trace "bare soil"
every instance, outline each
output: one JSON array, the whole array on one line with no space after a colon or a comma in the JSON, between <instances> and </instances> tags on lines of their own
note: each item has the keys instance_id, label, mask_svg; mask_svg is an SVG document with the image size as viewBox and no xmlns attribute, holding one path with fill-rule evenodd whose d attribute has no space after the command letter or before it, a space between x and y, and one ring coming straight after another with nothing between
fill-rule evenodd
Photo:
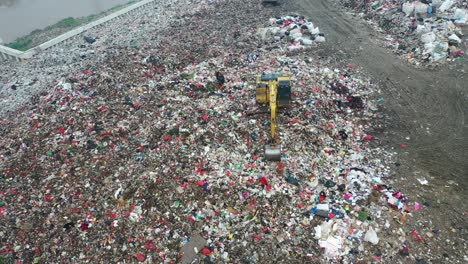
<instances>
[{"instance_id":1,"label":"bare soil","mask_svg":"<svg viewBox=\"0 0 468 264\"><path fill-rule=\"evenodd\" d=\"M434 67L417 69L384 47L381 35L360 18L326 0L301 0L297 1L284 1L282 5L274 8L273 13L284 14L285 10L303 15L320 27L320 31L325 33L327 42L313 52L323 57L333 57L339 63L348 63L359 67L379 83L381 95L383 99L383 115L380 126L374 131L382 146L398 153L399 160L395 167L395 186L412 200L422 204L422 211L414 212L402 227L406 233L416 230L423 236L424 243L413 243L410 247L410 256L397 256L395 260L404 263L467 263L467 250L466 237L467 223L466 219L467 213L468 138L466 118L468 111L468 87L466 79L467 66L466 57L459 61ZM421 184L421 179L427 179L428 185Z\"/></svg>"}]
</instances>

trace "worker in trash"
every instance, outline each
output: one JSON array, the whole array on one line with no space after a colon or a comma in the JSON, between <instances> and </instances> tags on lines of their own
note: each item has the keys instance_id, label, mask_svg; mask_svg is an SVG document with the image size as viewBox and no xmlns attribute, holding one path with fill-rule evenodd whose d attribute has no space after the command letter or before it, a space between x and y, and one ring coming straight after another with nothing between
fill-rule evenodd
<instances>
[{"instance_id":1,"label":"worker in trash","mask_svg":"<svg viewBox=\"0 0 468 264\"><path fill-rule=\"evenodd\" d=\"M215 74L218 84L218 89L222 90L223 86L225 82L225 78L223 74L221 72L217 71L216 70Z\"/></svg>"}]
</instances>

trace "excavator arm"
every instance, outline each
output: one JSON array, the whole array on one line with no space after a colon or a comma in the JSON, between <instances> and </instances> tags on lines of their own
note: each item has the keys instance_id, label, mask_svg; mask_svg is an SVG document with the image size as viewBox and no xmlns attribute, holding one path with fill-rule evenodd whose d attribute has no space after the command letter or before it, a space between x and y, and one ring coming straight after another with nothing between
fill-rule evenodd
<instances>
[{"instance_id":1,"label":"excavator arm","mask_svg":"<svg viewBox=\"0 0 468 264\"><path fill-rule=\"evenodd\" d=\"M268 74L263 74L257 77L256 86L256 101L260 104L269 104L270 115L271 137L269 141L265 146L265 159L273 161L281 161L281 146L279 141L276 136L276 128L277 124L276 122L277 108L290 104L291 97L290 76L278 73L266 73Z\"/></svg>"},{"instance_id":2,"label":"excavator arm","mask_svg":"<svg viewBox=\"0 0 468 264\"><path fill-rule=\"evenodd\" d=\"M265 146L265 155L268 160L280 161L281 157L281 150L280 145L276 142L275 138L276 134L276 124L277 102L278 91L277 88L277 80L271 80L268 82L269 102L270 112L271 120L270 118L271 134L271 143L266 145Z\"/></svg>"},{"instance_id":3,"label":"excavator arm","mask_svg":"<svg viewBox=\"0 0 468 264\"><path fill-rule=\"evenodd\" d=\"M270 95L269 101L270 109L271 121L270 119L271 129L271 140L273 144L275 142L276 126L276 120L277 100L277 82L275 81L270 81L268 86Z\"/></svg>"}]
</instances>

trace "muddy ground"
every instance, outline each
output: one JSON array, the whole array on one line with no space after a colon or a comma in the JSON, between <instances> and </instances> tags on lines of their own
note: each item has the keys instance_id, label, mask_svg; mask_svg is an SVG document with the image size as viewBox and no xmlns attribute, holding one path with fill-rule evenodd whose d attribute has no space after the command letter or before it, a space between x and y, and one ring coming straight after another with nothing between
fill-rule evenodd
<instances>
[{"instance_id":1,"label":"muddy ground","mask_svg":"<svg viewBox=\"0 0 468 264\"><path fill-rule=\"evenodd\" d=\"M466 220L467 212L468 137L466 119L468 111L468 87L466 79L467 66L466 57L459 62L439 66L432 69L423 68L418 69L410 65L386 48L381 40L384 36L376 32L364 20L327 0L302 0L298 1L285 1L279 6L273 8L272 12L280 14L286 10L303 14L314 22L326 34L327 42L312 52L324 57L335 57L338 64L345 63L358 66L380 84L383 112L380 129L374 131L382 146L397 152L399 161L395 165L395 186L411 199L422 204L422 210L414 213L402 226L405 232L421 230L424 243L412 243L409 250L410 256L395 256L395 260L404 263L466 263L467 259L466 231L468 226ZM429 181L427 185L420 184L422 179ZM406 147L401 149L400 145L405 143Z\"/></svg>"}]
</instances>

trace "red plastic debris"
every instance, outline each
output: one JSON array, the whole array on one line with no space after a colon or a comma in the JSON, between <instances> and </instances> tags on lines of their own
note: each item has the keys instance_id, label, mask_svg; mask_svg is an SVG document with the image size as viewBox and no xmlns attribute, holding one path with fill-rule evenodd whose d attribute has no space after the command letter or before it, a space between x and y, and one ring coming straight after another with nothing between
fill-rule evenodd
<instances>
[{"instance_id":1,"label":"red plastic debris","mask_svg":"<svg viewBox=\"0 0 468 264\"><path fill-rule=\"evenodd\" d=\"M253 237L255 242L259 242L262 238L260 235L254 234Z\"/></svg>"},{"instance_id":2,"label":"red plastic debris","mask_svg":"<svg viewBox=\"0 0 468 264\"><path fill-rule=\"evenodd\" d=\"M202 254L206 256L211 254L211 251L207 248L203 248L201 252L202 252Z\"/></svg>"},{"instance_id":3,"label":"red plastic debris","mask_svg":"<svg viewBox=\"0 0 468 264\"><path fill-rule=\"evenodd\" d=\"M108 213L107 211L107 215L113 219L116 219L117 217L117 215L116 214L109 211Z\"/></svg>"},{"instance_id":4,"label":"red plastic debris","mask_svg":"<svg viewBox=\"0 0 468 264\"><path fill-rule=\"evenodd\" d=\"M148 250L156 250L156 249L155 245L151 242L153 241L147 241L145 245L145 248Z\"/></svg>"},{"instance_id":5,"label":"red plastic debris","mask_svg":"<svg viewBox=\"0 0 468 264\"><path fill-rule=\"evenodd\" d=\"M277 171L283 171L284 167L283 163L279 163L277 167Z\"/></svg>"},{"instance_id":6,"label":"red plastic debris","mask_svg":"<svg viewBox=\"0 0 468 264\"><path fill-rule=\"evenodd\" d=\"M268 183L267 179L265 177L261 177L260 179L259 177L259 182L263 185L267 185Z\"/></svg>"},{"instance_id":7,"label":"red plastic debris","mask_svg":"<svg viewBox=\"0 0 468 264\"><path fill-rule=\"evenodd\" d=\"M205 181L199 180L198 182L197 180L197 184L199 187L203 187L205 183Z\"/></svg>"},{"instance_id":8,"label":"red plastic debris","mask_svg":"<svg viewBox=\"0 0 468 264\"><path fill-rule=\"evenodd\" d=\"M421 237L420 237L416 231L412 231L412 235L414 239L415 239L419 242L422 243L423 241Z\"/></svg>"},{"instance_id":9,"label":"red plastic debris","mask_svg":"<svg viewBox=\"0 0 468 264\"><path fill-rule=\"evenodd\" d=\"M143 262L145 260L145 256L141 253L139 251L136 255L136 257L139 262Z\"/></svg>"},{"instance_id":10,"label":"red plastic debris","mask_svg":"<svg viewBox=\"0 0 468 264\"><path fill-rule=\"evenodd\" d=\"M319 197L318 197L320 202L323 202L326 198L326 196L319 195Z\"/></svg>"}]
</instances>

